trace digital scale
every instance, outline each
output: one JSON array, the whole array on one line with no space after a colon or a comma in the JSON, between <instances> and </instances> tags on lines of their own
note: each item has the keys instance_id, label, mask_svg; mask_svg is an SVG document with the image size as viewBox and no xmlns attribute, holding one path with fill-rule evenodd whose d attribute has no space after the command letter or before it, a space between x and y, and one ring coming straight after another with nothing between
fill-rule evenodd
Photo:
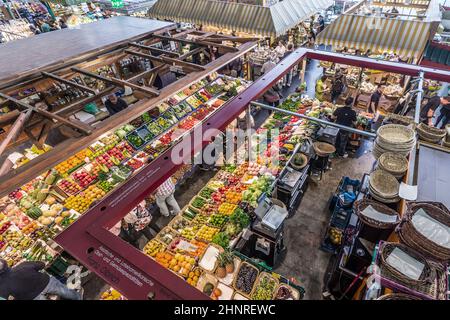
<instances>
[{"instance_id":1,"label":"digital scale","mask_svg":"<svg viewBox=\"0 0 450 320\"><path fill-rule=\"evenodd\" d=\"M256 218L251 227L241 239L236 246L236 249L245 255L251 258L255 258L264 261L268 266L273 267L276 265L281 252L285 249L283 243L283 231L284 221L288 215L287 210L273 203L269 197L265 196L259 203L258 207L255 210Z\"/></svg>"}]
</instances>

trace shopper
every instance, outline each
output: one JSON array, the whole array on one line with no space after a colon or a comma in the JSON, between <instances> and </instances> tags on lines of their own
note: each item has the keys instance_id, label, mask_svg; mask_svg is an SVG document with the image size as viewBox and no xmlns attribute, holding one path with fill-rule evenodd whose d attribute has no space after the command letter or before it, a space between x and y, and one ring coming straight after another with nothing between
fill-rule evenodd
<instances>
[{"instance_id":1,"label":"shopper","mask_svg":"<svg viewBox=\"0 0 450 320\"><path fill-rule=\"evenodd\" d=\"M297 71L297 65L293 66L295 67L292 67L287 75L285 75L285 84L288 88L289 87L291 86L294 73L295 72ZM287 56L291 54L294 50L294 46L293 43L288 43L285 56Z\"/></svg>"},{"instance_id":2,"label":"shopper","mask_svg":"<svg viewBox=\"0 0 450 320\"><path fill-rule=\"evenodd\" d=\"M308 42L307 47L313 49L315 49L316 35L314 31L312 30L311 30L308 35Z\"/></svg>"},{"instance_id":3,"label":"shopper","mask_svg":"<svg viewBox=\"0 0 450 320\"><path fill-rule=\"evenodd\" d=\"M286 48L283 42L283 41L280 40L278 43L277 47L275 48L275 52L280 60L284 58L286 52Z\"/></svg>"},{"instance_id":4,"label":"shopper","mask_svg":"<svg viewBox=\"0 0 450 320\"><path fill-rule=\"evenodd\" d=\"M368 49L364 55L366 57L370 57L370 56L372 53L370 49Z\"/></svg>"},{"instance_id":5,"label":"shopper","mask_svg":"<svg viewBox=\"0 0 450 320\"><path fill-rule=\"evenodd\" d=\"M105 106L111 116L127 108L128 104L123 100L124 99L118 98L114 93L109 95L107 100L105 102Z\"/></svg>"},{"instance_id":6,"label":"shopper","mask_svg":"<svg viewBox=\"0 0 450 320\"><path fill-rule=\"evenodd\" d=\"M137 248L139 248L139 240L143 234L149 241L155 236L152 234L152 230L155 235L161 230L155 223L151 224L153 218L150 212L147 208L146 200L144 200L130 212L124 217L122 227L123 231L128 234L129 238L129 242Z\"/></svg>"},{"instance_id":7,"label":"shopper","mask_svg":"<svg viewBox=\"0 0 450 320\"><path fill-rule=\"evenodd\" d=\"M263 96L264 100L272 106L276 107L280 104L281 96L277 85L274 85L268 90L266 92ZM268 112L271 113L271 111Z\"/></svg>"},{"instance_id":8,"label":"shopper","mask_svg":"<svg viewBox=\"0 0 450 320\"><path fill-rule=\"evenodd\" d=\"M264 74L265 74L271 70L276 66L276 56L273 54L271 54L268 60L262 65L261 69L261 73Z\"/></svg>"},{"instance_id":9,"label":"shopper","mask_svg":"<svg viewBox=\"0 0 450 320\"><path fill-rule=\"evenodd\" d=\"M59 21L59 25L61 29L69 28L68 27L68 26L66 22L65 23L64 19L60 19Z\"/></svg>"},{"instance_id":10,"label":"shopper","mask_svg":"<svg viewBox=\"0 0 450 320\"><path fill-rule=\"evenodd\" d=\"M170 213L169 212L168 204L172 208L174 216L180 212L180 208L175 198L174 199L175 186L170 178L160 185L156 191L155 195L156 199L156 203L158 206L162 215L168 217Z\"/></svg>"},{"instance_id":11,"label":"shopper","mask_svg":"<svg viewBox=\"0 0 450 320\"><path fill-rule=\"evenodd\" d=\"M335 104L337 101L340 95L344 92L345 86L345 78L340 69L336 69L336 73L332 83L331 90L331 102Z\"/></svg>"},{"instance_id":12,"label":"shopper","mask_svg":"<svg viewBox=\"0 0 450 320\"><path fill-rule=\"evenodd\" d=\"M74 290L68 288L54 277L42 271L46 265L42 262L33 262L29 261L23 262L12 268L10 268L5 260L0 259L0 297L7 299L11 297L17 300L48 300L47 295L56 295L61 298L67 300L82 300L81 294Z\"/></svg>"},{"instance_id":13,"label":"shopper","mask_svg":"<svg viewBox=\"0 0 450 320\"><path fill-rule=\"evenodd\" d=\"M357 115L353 108L354 99L352 97L348 97L345 101L345 106L336 109L332 117L336 123L348 127L353 127L353 126L357 119ZM339 156L341 156L345 158L348 157L348 153L346 151L349 136L349 132L341 129L340 128L336 143L337 152Z\"/></svg>"},{"instance_id":14,"label":"shopper","mask_svg":"<svg viewBox=\"0 0 450 320\"><path fill-rule=\"evenodd\" d=\"M440 97L436 95L436 96L431 97L425 105L421 110L420 118L421 122L422 122L430 126L433 126L433 117L435 113L439 106L448 106L450 103L450 96ZM436 125L440 124L436 121Z\"/></svg>"},{"instance_id":15,"label":"shopper","mask_svg":"<svg viewBox=\"0 0 450 320\"><path fill-rule=\"evenodd\" d=\"M317 23L318 21L318 33L322 32L324 30L325 26L325 21L323 16L321 15L319 15L318 19Z\"/></svg>"},{"instance_id":16,"label":"shopper","mask_svg":"<svg viewBox=\"0 0 450 320\"><path fill-rule=\"evenodd\" d=\"M322 75L318 81L316 82L315 91L315 98L322 102L324 101L324 97L323 96L325 91L327 91L327 86L326 88L325 82L327 78L325 75Z\"/></svg>"},{"instance_id":17,"label":"shopper","mask_svg":"<svg viewBox=\"0 0 450 320\"><path fill-rule=\"evenodd\" d=\"M440 113L436 120L435 125L438 128L443 129L450 121L450 104L446 103L448 104L444 104L441 106Z\"/></svg>"}]
</instances>

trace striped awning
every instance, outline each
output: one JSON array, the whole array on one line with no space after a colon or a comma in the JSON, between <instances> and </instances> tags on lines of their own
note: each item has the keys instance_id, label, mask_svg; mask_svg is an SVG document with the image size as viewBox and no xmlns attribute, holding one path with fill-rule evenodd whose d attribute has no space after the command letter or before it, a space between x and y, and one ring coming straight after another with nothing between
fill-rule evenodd
<instances>
[{"instance_id":1,"label":"striped awning","mask_svg":"<svg viewBox=\"0 0 450 320\"><path fill-rule=\"evenodd\" d=\"M317 12L327 8L333 4L333 0L285 0L269 7L240 3L222 1L206 0L159 0L149 11L149 16L152 18L182 22L214 27L263 36L280 36L290 29Z\"/></svg>"},{"instance_id":2,"label":"striped awning","mask_svg":"<svg viewBox=\"0 0 450 320\"><path fill-rule=\"evenodd\" d=\"M430 37L431 23L427 22L410 20L392 19L381 17L376 18L372 17L349 14L344 14L339 17L322 32L317 37L317 44L330 45L335 48L344 47L366 51L369 49L376 54L381 54L384 52L393 52L404 58L419 58L424 50L426 44Z\"/></svg>"}]
</instances>

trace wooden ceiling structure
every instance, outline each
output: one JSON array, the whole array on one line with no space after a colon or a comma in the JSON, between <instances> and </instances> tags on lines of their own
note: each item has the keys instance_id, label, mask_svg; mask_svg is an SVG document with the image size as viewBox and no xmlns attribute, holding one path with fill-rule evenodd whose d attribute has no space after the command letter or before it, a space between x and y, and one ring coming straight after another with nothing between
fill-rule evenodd
<instances>
[{"instance_id":1,"label":"wooden ceiling structure","mask_svg":"<svg viewBox=\"0 0 450 320\"><path fill-rule=\"evenodd\" d=\"M26 183L70 156L88 146L102 135L124 124L161 103L175 93L226 65L231 61L253 49L257 39L249 38L242 39L192 30L177 32L173 26L149 34L136 40L121 43L106 53L102 51L101 55L94 55L80 63L62 63L56 67L39 69L34 73L18 79L5 85L0 83L0 106L8 105L11 111L0 116L0 127L10 126L6 136L0 143L0 156L23 143L25 139L17 139L21 135L39 147L44 144L49 133L52 129L63 126L67 139L50 150L16 169L11 169L12 163L6 159L0 166L0 196L3 196ZM51 110L41 103L31 104L24 102L14 94L18 89L32 86L39 81L48 81L79 89L84 94L83 98L59 109ZM126 87L130 88L141 97L135 104L95 125L89 125L73 118L72 115L82 110L86 104L97 101L109 94ZM101 66L117 64L120 60L135 56L151 61L153 67L129 78L108 76L94 71ZM157 75L175 71L181 78L158 91L153 85ZM202 52L209 58L211 47L217 48L220 55L217 59L211 59L205 66L186 61L192 55ZM73 79L80 76L102 82L105 86L101 91L84 83ZM180 44L173 46L176 50L162 49L161 42ZM182 52L182 45L190 45L190 52Z\"/></svg>"}]
</instances>

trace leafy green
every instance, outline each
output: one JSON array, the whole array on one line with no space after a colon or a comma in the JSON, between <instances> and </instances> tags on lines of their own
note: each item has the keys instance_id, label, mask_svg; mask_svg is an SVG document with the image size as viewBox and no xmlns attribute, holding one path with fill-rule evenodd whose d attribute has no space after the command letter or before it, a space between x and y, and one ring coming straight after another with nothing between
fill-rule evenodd
<instances>
[{"instance_id":1,"label":"leafy green","mask_svg":"<svg viewBox=\"0 0 450 320\"><path fill-rule=\"evenodd\" d=\"M223 232L219 232L213 237L212 242L222 247L222 248L227 249L229 246L230 239L228 235L227 234Z\"/></svg>"}]
</instances>

